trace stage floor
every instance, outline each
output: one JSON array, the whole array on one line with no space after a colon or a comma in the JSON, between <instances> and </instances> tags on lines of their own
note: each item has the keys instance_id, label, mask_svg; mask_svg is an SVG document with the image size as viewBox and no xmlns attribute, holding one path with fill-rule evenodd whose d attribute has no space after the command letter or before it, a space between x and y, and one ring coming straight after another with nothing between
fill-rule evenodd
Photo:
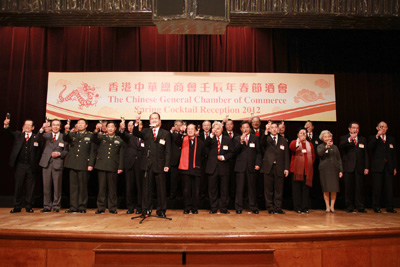
<instances>
[{"instance_id":1,"label":"stage floor","mask_svg":"<svg viewBox=\"0 0 400 267\"><path fill-rule=\"evenodd\" d=\"M278 214L270 215L265 210L256 215L246 211L239 215L232 209L229 214L209 214L209 210L199 210L199 214L183 214L183 210L168 210L167 215L172 221L152 217L139 224L140 219L131 220L132 215L126 214L126 210L118 210L118 214L112 214L108 213L96 215L94 209L88 210L86 214L66 214L64 208L58 213L41 213L37 208L33 214L26 213L23 209L22 213L10 214L10 208L0 208L0 229L3 233L8 230L25 231L36 231L88 233L94 234L99 233L138 235L167 234L176 234L180 235L191 234L208 234L212 235L219 234L241 235L264 234L316 233L332 232L400 229L400 214L385 213L377 214L369 209L367 213L348 213L339 210L335 213L326 213L322 210L311 210L309 214L298 214L292 211L286 211L285 215Z\"/></svg>"}]
</instances>

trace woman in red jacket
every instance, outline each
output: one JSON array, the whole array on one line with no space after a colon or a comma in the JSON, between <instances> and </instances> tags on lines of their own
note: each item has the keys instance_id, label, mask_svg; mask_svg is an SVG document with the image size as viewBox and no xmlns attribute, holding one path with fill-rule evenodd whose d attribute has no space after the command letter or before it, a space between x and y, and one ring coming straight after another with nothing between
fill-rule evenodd
<instances>
[{"instance_id":1,"label":"woman in red jacket","mask_svg":"<svg viewBox=\"0 0 400 267\"><path fill-rule=\"evenodd\" d=\"M307 133L306 129L302 128L298 130L297 139L291 142L289 147L292 152L292 156L290 170L292 174L292 190L294 210L298 213L309 213L309 188L312 187L313 169L313 163L315 159L314 149L312 143L306 140Z\"/></svg>"}]
</instances>

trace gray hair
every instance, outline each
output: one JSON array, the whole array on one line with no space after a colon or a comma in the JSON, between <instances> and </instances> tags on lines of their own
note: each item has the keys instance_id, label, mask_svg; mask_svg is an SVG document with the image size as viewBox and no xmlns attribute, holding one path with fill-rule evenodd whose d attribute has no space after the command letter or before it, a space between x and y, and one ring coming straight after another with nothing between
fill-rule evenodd
<instances>
[{"instance_id":1,"label":"gray hair","mask_svg":"<svg viewBox=\"0 0 400 267\"><path fill-rule=\"evenodd\" d=\"M220 126L222 129L223 125L222 123L218 121L214 121L212 125L212 129L213 128L216 126Z\"/></svg>"},{"instance_id":2,"label":"gray hair","mask_svg":"<svg viewBox=\"0 0 400 267\"><path fill-rule=\"evenodd\" d=\"M319 138L319 139L323 141L323 136L326 134L328 134L332 139L333 135L329 130L324 130L320 133Z\"/></svg>"}]
</instances>

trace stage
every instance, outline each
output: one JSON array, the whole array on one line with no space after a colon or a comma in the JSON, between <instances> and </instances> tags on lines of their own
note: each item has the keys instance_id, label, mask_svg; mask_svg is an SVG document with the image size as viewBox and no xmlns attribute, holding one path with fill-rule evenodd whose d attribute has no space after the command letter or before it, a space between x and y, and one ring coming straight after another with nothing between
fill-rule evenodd
<instances>
[{"instance_id":1,"label":"stage","mask_svg":"<svg viewBox=\"0 0 400 267\"><path fill-rule=\"evenodd\" d=\"M9 214L10 208L1 208L0 213L0 256L3 266L120 266L146 266L155 265L178 266L186 265L269 266L400 266L400 215L388 213L376 214L370 208L366 214L340 212L327 214L322 210L311 210L309 214L300 214L287 210L285 215L276 214L270 215L264 210L257 215L245 212L239 215L232 209L230 214L209 214L207 210L199 210L199 214L183 214L183 210L168 210L167 215L172 221L152 217L139 224L139 220L131 220L132 215L126 214L126 210L119 210L117 215L108 213L96 215L93 208L85 214L66 214L63 209L58 213L41 213L37 208L32 215L23 211L17 214Z\"/></svg>"}]
</instances>

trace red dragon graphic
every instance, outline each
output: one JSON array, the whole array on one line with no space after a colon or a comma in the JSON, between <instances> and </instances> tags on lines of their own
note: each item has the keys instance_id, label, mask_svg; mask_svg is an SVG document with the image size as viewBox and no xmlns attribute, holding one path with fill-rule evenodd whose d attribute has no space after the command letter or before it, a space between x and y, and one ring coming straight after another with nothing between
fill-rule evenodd
<instances>
[{"instance_id":1,"label":"red dragon graphic","mask_svg":"<svg viewBox=\"0 0 400 267\"><path fill-rule=\"evenodd\" d=\"M59 97L57 101L58 104L63 102L70 101L78 101L79 103L79 109L83 109L83 107L90 108L88 107L96 106L97 102L98 102L99 94L95 94L95 87L91 87L86 83L82 83L82 87L78 87L78 88L74 90L65 97L63 97L63 93L67 90L67 84L62 84L62 85L64 89L60 92Z\"/></svg>"}]
</instances>

